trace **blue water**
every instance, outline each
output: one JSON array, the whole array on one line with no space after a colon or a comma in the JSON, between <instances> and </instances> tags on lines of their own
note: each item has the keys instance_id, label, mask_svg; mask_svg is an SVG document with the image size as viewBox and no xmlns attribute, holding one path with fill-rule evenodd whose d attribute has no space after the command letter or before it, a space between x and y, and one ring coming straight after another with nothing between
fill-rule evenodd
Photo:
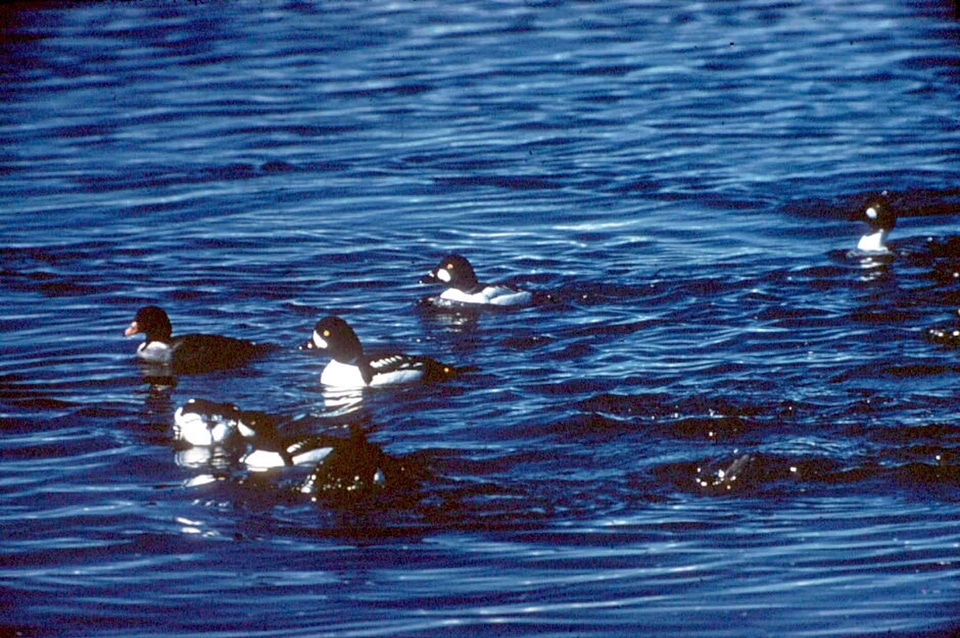
<instances>
[{"instance_id":1,"label":"blue water","mask_svg":"<svg viewBox=\"0 0 960 638\"><path fill-rule=\"evenodd\" d=\"M960 323L960 260L946 250L960 214L960 25L949 2L804 2L249 2L55 3L1 7L0 88L0 419L0 625L21 635L348 636L487 635L905 636L960 628L960 423L957 416L958 351L925 338L930 326ZM361 493L312 499L297 492L294 472L253 476L225 460L192 458L173 441L173 411L194 396L274 413L288 428L327 432L350 426L405 470L406 480ZM446 384L369 392L349 411L318 385L323 361L296 350L318 318L334 311L348 319L368 346L394 346L478 369ZM166 307L178 332L213 332L275 343L281 349L241 370L179 376L161 383L144 376L122 331L146 303ZM519 311L443 313L417 303L437 291L417 282L448 251L468 254L482 277L534 290L541 302ZM848 254L862 229L848 218L866 193L887 188L903 215L893 235L894 260L868 260Z\"/></svg>"}]
</instances>

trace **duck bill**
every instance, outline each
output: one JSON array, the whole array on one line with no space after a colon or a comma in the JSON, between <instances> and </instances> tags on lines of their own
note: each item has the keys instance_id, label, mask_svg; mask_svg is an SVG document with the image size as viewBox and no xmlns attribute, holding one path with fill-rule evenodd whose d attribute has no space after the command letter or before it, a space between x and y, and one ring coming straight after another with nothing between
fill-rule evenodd
<instances>
[{"instance_id":1,"label":"duck bill","mask_svg":"<svg viewBox=\"0 0 960 638\"><path fill-rule=\"evenodd\" d=\"M420 279L419 283L424 284L434 284L441 283L440 279L437 276L435 271L431 271L425 275Z\"/></svg>"},{"instance_id":2,"label":"duck bill","mask_svg":"<svg viewBox=\"0 0 960 638\"><path fill-rule=\"evenodd\" d=\"M299 350L324 350L328 348L327 342L318 334L314 332L310 339L299 346Z\"/></svg>"},{"instance_id":3,"label":"duck bill","mask_svg":"<svg viewBox=\"0 0 960 638\"><path fill-rule=\"evenodd\" d=\"M133 321L126 329L123 334L128 337L139 333L140 331L137 321Z\"/></svg>"}]
</instances>

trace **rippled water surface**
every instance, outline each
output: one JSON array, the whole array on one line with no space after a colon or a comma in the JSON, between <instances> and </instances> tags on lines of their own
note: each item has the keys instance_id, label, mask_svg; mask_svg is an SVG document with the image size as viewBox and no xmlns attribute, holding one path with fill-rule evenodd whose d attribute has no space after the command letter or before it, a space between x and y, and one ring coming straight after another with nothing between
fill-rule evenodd
<instances>
[{"instance_id":1,"label":"rippled water surface","mask_svg":"<svg viewBox=\"0 0 960 638\"><path fill-rule=\"evenodd\" d=\"M960 423L957 416L958 349L927 338L929 327L960 325L960 258L955 235L960 202L960 30L951 4L935 2L362 2L59 3L3 6L0 69L0 331L0 621L20 635L647 635L925 635L960 628ZM288 431L345 433L393 470L385 484L310 498L296 490L303 472L248 473L224 451L198 455L173 441L173 412L195 396L274 414ZM347 317L368 346L398 347L475 369L447 383L372 391L346 406L318 384L324 360L297 350L322 315ZM123 332L140 305L166 307L177 331L225 333L281 346L246 368L160 379L144 375ZM514 283L536 293L537 304L518 310L451 312L420 303L438 291L417 281L449 251L469 255L482 279ZM868 194L886 188L901 214L888 260L849 255L862 229L849 218Z\"/></svg>"}]
</instances>

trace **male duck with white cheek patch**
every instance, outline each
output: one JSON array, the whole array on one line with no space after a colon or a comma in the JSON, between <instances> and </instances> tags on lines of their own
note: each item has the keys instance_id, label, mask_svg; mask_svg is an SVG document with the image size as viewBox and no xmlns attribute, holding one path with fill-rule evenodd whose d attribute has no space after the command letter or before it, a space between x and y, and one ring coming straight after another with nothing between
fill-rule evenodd
<instances>
[{"instance_id":1,"label":"male duck with white cheek patch","mask_svg":"<svg viewBox=\"0 0 960 638\"><path fill-rule=\"evenodd\" d=\"M888 191L884 191L875 197L870 199L866 205L858 211L856 219L867 223L870 228L869 232L861 237L857 245L857 251L868 254L889 254L890 250L885 243L888 236L896 224L897 218L887 198Z\"/></svg>"},{"instance_id":2,"label":"male duck with white cheek patch","mask_svg":"<svg viewBox=\"0 0 960 638\"><path fill-rule=\"evenodd\" d=\"M448 379L464 371L439 362L429 357L395 352L386 352L375 354L367 354L355 332L345 320L336 316L328 316L317 322L310 340L300 346L301 350L317 350L329 354L333 360L324 368L320 381L325 385L336 387L361 387L394 385L408 383L438 381Z\"/></svg>"},{"instance_id":3,"label":"male duck with white cheek patch","mask_svg":"<svg viewBox=\"0 0 960 638\"><path fill-rule=\"evenodd\" d=\"M531 293L506 285L483 284L478 281L472 265L464 256L452 254L443 258L435 269L422 278L419 282L431 284L439 283L448 286L438 298L445 301L478 306L521 306L529 304L532 299Z\"/></svg>"}]
</instances>

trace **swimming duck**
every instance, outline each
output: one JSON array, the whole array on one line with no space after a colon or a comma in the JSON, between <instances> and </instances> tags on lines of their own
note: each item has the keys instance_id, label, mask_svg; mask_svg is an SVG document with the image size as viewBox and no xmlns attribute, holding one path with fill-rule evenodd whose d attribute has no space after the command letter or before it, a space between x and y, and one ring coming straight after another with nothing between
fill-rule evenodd
<instances>
[{"instance_id":1,"label":"swimming duck","mask_svg":"<svg viewBox=\"0 0 960 638\"><path fill-rule=\"evenodd\" d=\"M262 411L242 411L237 422L238 430L250 446L247 452L240 461L251 470L258 471L291 466L315 465L323 461L333 449L334 439L320 434L297 438L289 438L281 435L274 418Z\"/></svg>"},{"instance_id":2,"label":"swimming duck","mask_svg":"<svg viewBox=\"0 0 960 638\"><path fill-rule=\"evenodd\" d=\"M857 245L857 251L869 254L886 254L890 252L885 242L890 233L896 224L897 216L888 199L888 192L884 191L869 199L865 205L857 212L856 219L867 223L870 229L868 233L862 236Z\"/></svg>"},{"instance_id":3,"label":"swimming duck","mask_svg":"<svg viewBox=\"0 0 960 638\"><path fill-rule=\"evenodd\" d=\"M443 258L436 267L421 279L419 283L442 284L448 286L438 298L442 300L462 304L498 306L521 306L529 304L532 299L532 294L514 287L500 284L496 285L479 283L471 262L461 255L451 254Z\"/></svg>"},{"instance_id":4,"label":"swimming duck","mask_svg":"<svg viewBox=\"0 0 960 638\"><path fill-rule=\"evenodd\" d=\"M373 355L367 354L352 327L341 317L330 315L317 322L310 340L299 346L303 350L318 350L329 354L333 359L323 370L321 381L324 385L342 387L360 387L446 380L465 370L441 363L429 357L395 352L386 352Z\"/></svg>"},{"instance_id":5,"label":"swimming duck","mask_svg":"<svg viewBox=\"0 0 960 638\"><path fill-rule=\"evenodd\" d=\"M142 333L146 335L145 341L138 347L137 356L146 363L170 366L177 372L202 372L230 368L242 365L264 353L272 347L247 340L207 334L190 334L172 337L172 325L166 312L157 306L146 306L139 309L134 320L124 332L127 337Z\"/></svg>"}]
</instances>

